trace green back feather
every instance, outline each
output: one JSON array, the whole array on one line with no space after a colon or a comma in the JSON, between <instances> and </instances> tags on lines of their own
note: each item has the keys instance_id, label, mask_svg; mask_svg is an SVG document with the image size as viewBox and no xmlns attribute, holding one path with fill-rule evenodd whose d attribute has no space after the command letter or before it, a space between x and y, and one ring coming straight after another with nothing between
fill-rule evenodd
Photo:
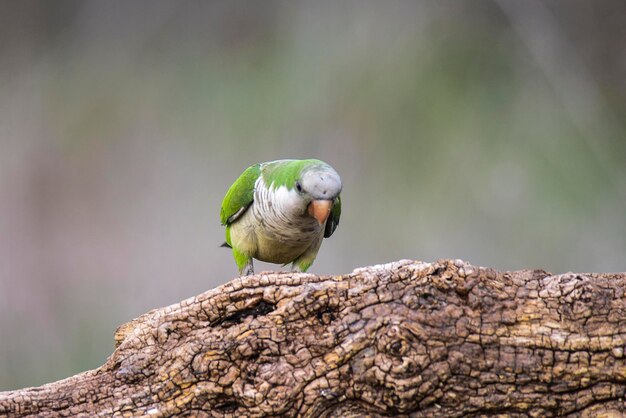
<instances>
[{"instance_id":1,"label":"green back feather","mask_svg":"<svg viewBox=\"0 0 626 418\"><path fill-rule=\"evenodd\" d=\"M221 224L226 225L231 223L236 219L243 214L253 201L255 184L261 172L260 164L256 164L247 168L233 184L227 192L222 202L220 214Z\"/></svg>"},{"instance_id":2,"label":"green back feather","mask_svg":"<svg viewBox=\"0 0 626 418\"><path fill-rule=\"evenodd\" d=\"M267 163L262 166L262 174L265 185L274 189L284 186L289 190L293 189L298 178L300 178L303 170L305 168L321 165L325 165L325 163L316 159L308 159L306 160L278 160L273 162Z\"/></svg>"}]
</instances>

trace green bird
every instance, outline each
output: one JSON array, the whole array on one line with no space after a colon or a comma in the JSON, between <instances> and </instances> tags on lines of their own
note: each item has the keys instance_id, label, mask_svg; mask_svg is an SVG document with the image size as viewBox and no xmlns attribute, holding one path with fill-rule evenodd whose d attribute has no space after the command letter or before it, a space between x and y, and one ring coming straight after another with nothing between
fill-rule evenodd
<instances>
[{"instance_id":1,"label":"green bird","mask_svg":"<svg viewBox=\"0 0 626 418\"><path fill-rule=\"evenodd\" d=\"M247 168L227 191L222 203L220 216L222 225L226 225L226 243L222 245L232 248L232 252L240 274L244 275L253 274L253 259L285 265L292 262L292 270L305 272L315 260L323 239L331 236L339 223L341 208L340 194L342 187L340 176L329 164L316 159L305 160L280 160L256 164Z\"/></svg>"}]
</instances>

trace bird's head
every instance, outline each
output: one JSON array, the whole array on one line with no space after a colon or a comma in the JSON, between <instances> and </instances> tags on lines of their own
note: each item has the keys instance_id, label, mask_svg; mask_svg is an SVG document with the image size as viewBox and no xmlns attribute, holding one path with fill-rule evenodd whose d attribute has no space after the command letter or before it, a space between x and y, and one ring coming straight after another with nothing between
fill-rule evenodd
<instances>
[{"instance_id":1,"label":"bird's head","mask_svg":"<svg viewBox=\"0 0 626 418\"><path fill-rule=\"evenodd\" d=\"M332 167L325 163L315 164L302 170L300 178L296 181L295 186L296 191L304 198L307 203L307 214L316 219L320 225L323 225L330 213L335 199L340 193L342 188L342 183L339 175Z\"/></svg>"}]
</instances>

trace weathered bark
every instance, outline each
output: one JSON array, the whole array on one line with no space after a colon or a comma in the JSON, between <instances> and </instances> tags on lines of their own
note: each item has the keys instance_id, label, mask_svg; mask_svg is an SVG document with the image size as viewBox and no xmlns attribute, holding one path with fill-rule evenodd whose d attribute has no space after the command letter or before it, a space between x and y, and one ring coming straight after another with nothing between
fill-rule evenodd
<instances>
[{"instance_id":1,"label":"weathered bark","mask_svg":"<svg viewBox=\"0 0 626 418\"><path fill-rule=\"evenodd\" d=\"M175 305L154 310L120 327L116 334L117 348L102 367L45 386L0 393L0 415L50 417L76 415L91 416L321 416L325 417L370 416L452 417L469 415L546 416L618 416L625 412L626 360L623 353L626 340L626 274L566 274L553 276L541 270L502 273L457 261L443 260L433 263L404 261L358 269L346 276L324 277L299 273L267 273L234 279L225 285Z\"/></svg>"}]
</instances>

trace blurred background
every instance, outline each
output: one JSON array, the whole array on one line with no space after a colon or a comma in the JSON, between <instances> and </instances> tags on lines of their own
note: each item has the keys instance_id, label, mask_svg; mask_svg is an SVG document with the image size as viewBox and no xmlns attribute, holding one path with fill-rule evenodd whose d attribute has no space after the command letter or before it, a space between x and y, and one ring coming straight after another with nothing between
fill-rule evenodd
<instances>
[{"instance_id":1,"label":"blurred background","mask_svg":"<svg viewBox=\"0 0 626 418\"><path fill-rule=\"evenodd\" d=\"M409 258L433 261L439 258L456 258L501 269L541 268L557 273L568 271L626 271L626 4L622 1L366 1L140 1L126 2L68 1L0 2L0 391L41 384L100 366L112 351L115 327L153 308L172 304L234 278L236 267L228 251L218 247L225 237L218 220L221 198L234 179L250 164L281 158L319 157L334 166L344 179L343 216L336 234L325 242L311 273L348 273L355 267ZM257 270L276 268L257 263Z\"/></svg>"}]
</instances>

